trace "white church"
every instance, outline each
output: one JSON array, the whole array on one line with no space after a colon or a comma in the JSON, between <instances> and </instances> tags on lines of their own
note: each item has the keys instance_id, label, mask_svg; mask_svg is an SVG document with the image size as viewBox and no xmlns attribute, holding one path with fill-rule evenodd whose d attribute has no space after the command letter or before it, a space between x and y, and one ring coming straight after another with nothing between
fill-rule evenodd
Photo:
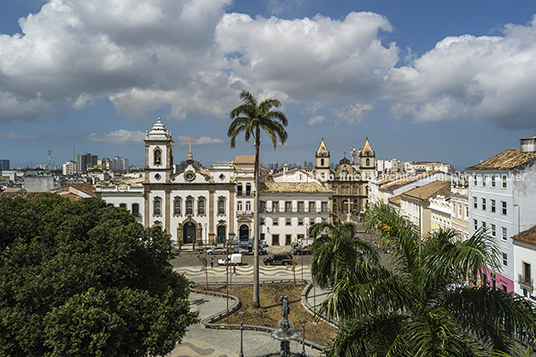
<instances>
[{"instance_id":1,"label":"white church","mask_svg":"<svg viewBox=\"0 0 536 357\"><path fill-rule=\"evenodd\" d=\"M146 133L145 141L145 176L137 180L128 180L112 184L99 184L96 189L97 195L110 204L130 210L145 227L159 226L171 235L173 243L178 246L223 244L228 239L237 239L241 241L253 241L255 225L253 221L254 195L257 191L254 185L254 156L237 156L229 163L212 165L207 169L193 159L190 140L190 147L187 159L179 164L173 164L173 144L172 133L166 129L159 118L151 131ZM265 169L261 169L261 187L259 199L261 203L260 222L260 239L267 245L289 245L306 236L306 229L313 223L329 221L328 205L332 192L305 172L289 175L293 183L283 182L279 179L273 180Z\"/></svg>"}]
</instances>

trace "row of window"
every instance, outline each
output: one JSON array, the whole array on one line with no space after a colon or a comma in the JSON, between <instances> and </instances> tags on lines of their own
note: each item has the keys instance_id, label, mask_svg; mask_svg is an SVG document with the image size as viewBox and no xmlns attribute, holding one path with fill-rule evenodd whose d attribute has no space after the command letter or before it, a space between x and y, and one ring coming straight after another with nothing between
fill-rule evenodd
<instances>
[{"instance_id":1,"label":"row of window","mask_svg":"<svg viewBox=\"0 0 536 357\"><path fill-rule=\"evenodd\" d=\"M244 192L242 183L238 183L237 186L237 196L243 196L241 195L250 196L251 194L251 183L246 183L245 188L245 192Z\"/></svg>"},{"instance_id":2,"label":"row of window","mask_svg":"<svg viewBox=\"0 0 536 357\"><path fill-rule=\"evenodd\" d=\"M285 218L281 218L285 222L285 226L292 226L292 219L291 217L287 217ZM274 217L276 218L271 218L272 227L273 226L279 226L280 218ZM299 226L304 226L304 225L306 221L303 217L298 217L297 224ZM309 225L315 224L316 222L316 218L314 217L310 217L308 223L309 221ZM261 216L260 221L260 225L266 225L266 218ZM319 221L320 222L325 223L327 222L327 218L325 217L321 217Z\"/></svg>"},{"instance_id":3,"label":"row of window","mask_svg":"<svg viewBox=\"0 0 536 357\"><path fill-rule=\"evenodd\" d=\"M495 224L490 224L489 231L490 235L495 238L497 237L497 228ZM507 241L508 237L507 227L501 227L501 238L502 240ZM478 221L477 219L473 219L474 231L478 230L479 226ZM487 224L485 221L481 221L481 225L482 227L488 229Z\"/></svg>"},{"instance_id":4,"label":"row of window","mask_svg":"<svg viewBox=\"0 0 536 357\"><path fill-rule=\"evenodd\" d=\"M317 208L316 201L308 201L307 206L305 201L298 201L296 211L293 211L292 201L282 201L282 205L280 207L280 201L271 201L271 212L313 212L317 212ZM328 212L328 202L321 202L320 212ZM260 212L267 212L267 208L266 201L260 201Z\"/></svg>"},{"instance_id":5,"label":"row of window","mask_svg":"<svg viewBox=\"0 0 536 357\"><path fill-rule=\"evenodd\" d=\"M490 206L490 212L495 213L496 213L497 208L496 201L495 199L491 199L489 200ZM507 202L505 201L501 201L500 208L502 216L503 215L507 215ZM487 206L488 200L485 198L481 198L480 202L481 204L481 208L482 212L487 210ZM478 197L473 197L473 207L474 209L478 209Z\"/></svg>"},{"instance_id":6,"label":"row of window","mask_svg":"<svg viewBox=\"0 0 536 357\"><path fill-rule=\"evenodd\" d=\"M478 184L478 181L480 181L481 187L485 187L489 184L490 187L494 188L498 186L497 182L500 182L501 188L506 189L507 187L507 182L508 180L506 175L502 175L495 174L497 175L474 175L473 178L473 185L475 188Z\"/></svg>"},{"instance_id":7,"label":"row of window","mask_svg":"<svg viewBox=\"0 0 536 357\"><path fill-rule=\"evenodd\" d=\"M278 234L273 234L271 235L272 239L272 246L275 245L281 245L280 239L280 235ZM292 241L292 234L286 234L285 237L284 245L291 245ZM297 241L303 240L305 236L304 234L297 234Z\"/></svg>"}]
</instances>

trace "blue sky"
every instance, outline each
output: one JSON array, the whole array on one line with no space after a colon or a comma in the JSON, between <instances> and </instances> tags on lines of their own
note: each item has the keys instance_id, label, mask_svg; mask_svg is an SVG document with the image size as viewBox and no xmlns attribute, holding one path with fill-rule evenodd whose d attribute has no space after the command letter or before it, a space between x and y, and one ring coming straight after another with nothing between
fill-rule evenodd
<instances>
[{"instance_id":1,"label":"blue sky","mask_svg":"<svg viewBox=\"0 0 536 357\"><path fill-rule=\"evenodd\" d=\"M536 135L536 1L410 1L238 0L7 0L0 2L0 159L10 159L12 167L48 163L48 149L53 151L53 164L60 165L80 153L90 152L101 157L123 156L136 165L143 165L143 136L160 116L175 138L175 162L187 157L186 139L190 134L197 142L193 148L194 158L206 165L232 160L235 155L253 154L252 144L239 141L236 149L230 149L226 134L230 110L240 104L238 92L246 88L258 98L280 98L289 121L287 143L274 151L265 139L261 150L262 162L295 162L314 161L314 154L323 136L335 162L353 147L362 146L367 135L378 158L409 161L436 160L450 163L460 170L505 150L519 147L519 138Z\"/></svg>"}]
</instances>

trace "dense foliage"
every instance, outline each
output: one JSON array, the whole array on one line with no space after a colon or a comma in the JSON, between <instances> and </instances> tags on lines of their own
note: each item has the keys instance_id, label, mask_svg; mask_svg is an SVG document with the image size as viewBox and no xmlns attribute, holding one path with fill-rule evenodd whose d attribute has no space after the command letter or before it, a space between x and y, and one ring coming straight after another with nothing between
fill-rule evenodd
<instances>
[{"instance_id":1,"label":"dense foliage","mask_svg":"<svg viewBox=\"0 0 536 357\"><path fill-rule=\"evenodd\" d=\"M173 271L169 263L171 246L169 238L156 228L144 229L127 210L115 207L107 207L104 201L92 198L71 202L57 195L50 194L39 200L0 199L0 356L154 356L168 354L183 337L187 326L196 321L196 314L190 312L187 298L189 293L187 279Z\"/></svg>"},{"instance_id":2,"label":"dense foliage","mask_svg":"<svg viewBox=\"0 0 536 357\"><path fill-rule=\"evenodd\" d=\"M323 287L333 289L320 310L341 321L341 329L328 354L335 356L490 356L505 353L515 356L527 354L527 348L519 345L520 338L534 350L536 346L536 311L534 306L522 297L489 287L475 285L476 275L486 268L500 271L499 254L495 241L483 231L478 231L466 241L459 241L454 230L436 231L422 239L414 225L388 205L380 203L369 206L365 216L365 224L391 253L390 266L382 266L373 247L362 241L356 242L353 229L347 226L312 225L310 233L317 238L313 246L312 274L315 281Z\"/></svg>"}]
</instances>

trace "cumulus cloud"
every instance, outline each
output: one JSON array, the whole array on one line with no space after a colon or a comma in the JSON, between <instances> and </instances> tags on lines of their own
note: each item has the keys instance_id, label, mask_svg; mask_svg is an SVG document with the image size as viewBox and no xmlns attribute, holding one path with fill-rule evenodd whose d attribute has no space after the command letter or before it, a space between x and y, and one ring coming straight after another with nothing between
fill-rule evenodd
<instances>
[{"instance_id":1,"label":"cumulus cloud","mask_svg":"<svg viewBox=\"0 0 536 357\"><path fill-rule=\"evenodd\" d=\"M116 131L107 133L92 133L87 136L87 140L93 142L101 142L109 144L138 144L144 140L146 134L141 131L130 131L121 129Z\"/></svg>"},{"instance_id":2,"label":"cumulus cloud","mask_svg":"<svg viewBox=\"0 0 536 357\"><path fill-rule=\"evenodd\" d=\"M502 127L518 128L530 126L536 114L536 48L536 17L528 26L509 25L504 28L502 36L487 36L477 37L468 35L446 38L438 43L433 50L416 59L409 65L390 70L386 81L385 98L394 102L390 111L397 117L408 116L416 122L481 118L487 119Z\"/></svg>"},{"instance_id":3,"label":"cumulus cloud","mask_svg":"<svg viewBox=\"0 0 536 357\"><path fill-rule=\"evenodd\" d=\"M294 19L251 17L245 14L224 12L232 0L50 0L36 13L20 20L21 33L12 36L0 35L0 121L33 120L63 112L68 108L82 110L107 98L120 113L131 118L146 118L158 110L167 109L171 118L185 119L192 114L226 118L230 109L240 104L237 93L247 88L260 98L276 97L286 105L298 104L312 109L307 120L309 125L328 123L356 125L375 109L378 99L390 103L392 116L417 122L485 118L503 127L527 127L536 115L536 19L526 25L507 25L499 36L470 36L447 37L421 57L409 50L404 65L400 65L400 50L395 43L383 43L383 37L394 29L386 17L370 12L353 12L340 20L318 15L312 18ZM271 4L275 10L282 2L275 0ZM303 0L296 0L295 5L299 7ZM331 119L323 115L331 111Z\"/></svg>"}]
</instances>

